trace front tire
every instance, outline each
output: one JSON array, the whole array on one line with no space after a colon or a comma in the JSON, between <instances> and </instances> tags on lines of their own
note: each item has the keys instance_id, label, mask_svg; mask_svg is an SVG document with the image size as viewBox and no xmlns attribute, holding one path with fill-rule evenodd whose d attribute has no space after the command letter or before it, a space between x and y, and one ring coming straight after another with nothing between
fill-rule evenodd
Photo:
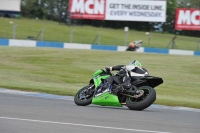
<instances>
[{"instance_id":1,"label":"front tire","mask_svg":"<svg viewBox=\"0 0 200 133\"><path fill-rule=\"evenodd\" d=\"M137 89L139 90L143 90L144 92L144 93L141 97L137 98L127 97L126 100L126 104L128 108L132 110L136 110L140 111L145 109L149 107L156 99L156 91L154 90L155 89L149 86L142 86Z\"/></svg>"},{"instance_id":2,"label":"front tire","mask_svg":"<svg viewBox=\"0 0 200 133\"><path fill-rule=\"evenodd\" d=\"M92 103L92 99L94 91L93 87L95 86L92 87L92 85L89 85L82 88L82 89L77 92L74 98L74 103L75 101L76 105L82 106L86 106Z\"/></svg>"}]
</instances>

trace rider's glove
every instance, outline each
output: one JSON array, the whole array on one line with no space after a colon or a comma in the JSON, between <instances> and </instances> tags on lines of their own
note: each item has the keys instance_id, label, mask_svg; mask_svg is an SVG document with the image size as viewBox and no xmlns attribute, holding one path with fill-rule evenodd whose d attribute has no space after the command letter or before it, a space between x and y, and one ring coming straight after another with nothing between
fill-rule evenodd
<instances>
[{"instance_id":1,"label":"rider's glove","mask_svg":"<svg viewBox=\"0 0 200 133\"><path fill-rule=\"evenodd\" d=\"M112 70L111 69L110 67L105 67L105 72L108 73Z\"/></svg>"}]
</instances>

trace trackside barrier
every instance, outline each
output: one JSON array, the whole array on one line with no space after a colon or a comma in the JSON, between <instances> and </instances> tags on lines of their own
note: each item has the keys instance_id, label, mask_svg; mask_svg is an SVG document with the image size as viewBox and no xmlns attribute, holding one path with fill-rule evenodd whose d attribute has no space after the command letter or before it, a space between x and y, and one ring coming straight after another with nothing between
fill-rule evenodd
<instances>
[{"instance_id":1,"label":"trackside barrier","mask_svg":"<svg viewBox=\"0 0 200 133\"><path fill-rule=\"evenodd\" d=\"M0 46L9 46L9 40L7 39L0 39Z\"/></svg>"},{"instance_id":2,"label":"trackside barrier","mask_svg":"<svg viewBox=\"0 0 200 133\"><path fill-rule=\"evenodd\" d=\"M0 37L0 46L14 46L31 47L42 47L57 48L61 48L76 49L80 49L97 50L101 50L118 51L125 51L127 47L125 46L118 46L104 45L86 44L71 43L55 42L38 41L28 40L24 40L6 39L1 39ZM145 47L141 47L135 52L146 53L152 53L163 54L180 55L189 55L200 56L200 51L181 50L171 49L153 48L151 48Z\"/></svg>"},{"instance_id":3,"label":"trackside barrier","mask_svg":"<svg viewBox=\"0 0 200 133\"><path fill-rule=\"evenodd\" d=\"M47 47L60 48L64 48L64 43L60 42L49 42L37 41L36 43L36 47Z\"/></svg>"},{"instance_id":4,"label":"trackside barrier","mask_svg":"<svg viewBox=\"0 0 200 133\"><path fill-rule=\"evenodd\" d=\"M91 49L96 50L104 50L117 51L117 46L113 46L99 45L92 45Z\"/></svg>"},{"instance_id":5,"label":"trackside barrier","mask_svg":"<svg viewBox=\"0 0 200 133\"><path fill-rule=\"evenodd\" d=\"M36 41L22 40L18 40L10 39L9 42L9 46L16 46L29 47L35 47L36 45Z\"/></svg>"}]
</instances>

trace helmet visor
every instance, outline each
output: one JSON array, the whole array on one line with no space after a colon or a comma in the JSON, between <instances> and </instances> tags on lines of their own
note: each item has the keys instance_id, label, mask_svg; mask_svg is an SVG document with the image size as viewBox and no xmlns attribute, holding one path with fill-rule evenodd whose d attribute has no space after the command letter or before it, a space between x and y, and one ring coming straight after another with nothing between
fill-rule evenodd
<instances>
[{"instance_id":1,"label":"helmet visor","mask_svg":"<svg viewBox=\"0 0 200 133\"><path fill-rule=\"evenodd\" d=\"M131 64L129 65L132 65L136 67L140 67L141 69L142 65L139 61L133 61L129 63Z\"/></svg>"}]
</instances>

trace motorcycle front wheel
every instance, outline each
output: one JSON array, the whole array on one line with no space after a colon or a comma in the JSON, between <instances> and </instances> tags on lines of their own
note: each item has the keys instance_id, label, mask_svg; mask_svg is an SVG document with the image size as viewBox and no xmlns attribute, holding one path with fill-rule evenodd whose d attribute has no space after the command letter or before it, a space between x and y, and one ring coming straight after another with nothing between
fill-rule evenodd
<instances>
[{"instance_id":1,"label":"motorcycle front wheel","mask_svg":"<svg viewBox=\"0 0 200 133\"><path fill-rule=\"evenodd\" d=\"M74 103L75 101L76 105L82 106L86 106L92 103L92 99L94 92L94 85L90 85L86 86L79 90L76 94L74 98Z\"/></svg>"},{"instance_id":2,"label":"motorcycle front wheel","mask_svg":"<svg viewBox=\"0 0 200 133\"><path fill-rule=\"evenodd\" d=\"M144 94L141 96L137 98L129 97L126 98L126 104L128 108L132 110L136 110L140 111L145 109L149 107L156 99L156 91L154 90L155 89L149 86L142 86L138 88L138 90L142 90Z\"/></svg>"}]
</instances>

